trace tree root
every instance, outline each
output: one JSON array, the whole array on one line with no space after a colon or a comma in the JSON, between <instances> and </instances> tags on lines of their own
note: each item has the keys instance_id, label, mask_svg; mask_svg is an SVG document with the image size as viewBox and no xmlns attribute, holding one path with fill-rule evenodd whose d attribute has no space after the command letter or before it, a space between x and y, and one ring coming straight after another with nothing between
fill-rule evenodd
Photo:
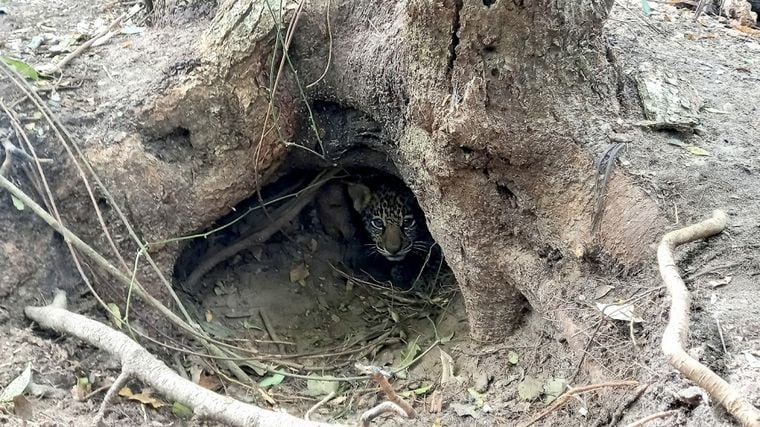
<instances>
[{"instance_id":1,"label":"tree root","mask_svg":"<svg viewBox=\"0 0 760 427\"><path fill-rule=\"evenodd\" d=\"M232 426L291 426L296 427L319 426L330 426L331 424L308 421L283 413L278 413L240 402L229 397L217 394L181 377L141 346L122 333L112 329L101 323L67 310L65 293L59 291L50 305L42 307L27 306L24 311L27 317L37 322L41 327L74 336L94 346L106 351L121 362L122 372L109 390L94 421L102 420L109 402L129 378L136 378L171 400L179 402L193 409L196 415Z\"/></svg>"},{"instance_id":2,"label":"tree root","mask_svg":"<svg viewBox=\"0 0 760 427\"><path fill-rule=\"evenodd\" d=\"M744 426L760 427L760 411L751 404L734 388L707 367L690 356L683 348L688 334L689 310L689 293L677 269L673 254L674 249L679 245L720 233L726 227L727 217L723 211L715 210L711 218L691 226L669 232L662 239L657 252L660 274L672 298L669 321L663 334L662 349L670 364L686 377L704 389Z\"/></svg>"}]
</instances>

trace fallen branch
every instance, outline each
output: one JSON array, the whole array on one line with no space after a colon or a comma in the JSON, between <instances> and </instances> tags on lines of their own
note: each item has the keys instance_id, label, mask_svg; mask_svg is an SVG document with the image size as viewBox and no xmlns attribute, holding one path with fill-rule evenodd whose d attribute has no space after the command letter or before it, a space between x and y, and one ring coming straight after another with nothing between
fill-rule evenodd
<instances>
[{"instance_id":1,"label":"fallen branch","mask_svg":"<svg viewBox=\"0 0 760 427\"><path fill-rule=\"evenodd\" d=\"M760 427L760 411L752 405L733 387L707 367L693 358L683 349L688 333L689 311L689 293L678 271L673 255L674 249L679 245L720 233L726 228L727 214L717 209L711 218L691 226L669 232L662 239L657 252L660 274L671 296L670 318L662 338L662 349L670 364L686 377L704 389L744 426Z\"/></svg>"},{"instance_id":2,"label":"fallen branch","mask_svg":"<svg viewBox=\"0 0 760 427\"><path fill-rule=\"evenodd\" d=\"M536 423L549 414L563 405L575 395L607 387L623 387L640 385L637 381L614 381L604 383L594 384L573 388L570 389L557 398L552 404L530 420L528 423L523 425L523 427L529 427Z\"/></svg>"},{"instance_id":3,"label":"fallen branch","mask_svg":"<svg viewBox=\"0 0 760 427\"><path fill-rule=\"evenodd\" d=\"M270 411L215 393L181 377L166 365L124 334L94 320L67 310L65 293L59 291L50 305L42 307L27 306L24 311L27 317L35 321L43 328L71 335L109 353L121 362L122 372L109 390L96 420L101 419L108 403L116 394L127 379L136 378L169 399L192 408L196 415L232 426L291 426L295 427L330 426L330 424L307 421L287 414Z\"/></svg>"}]
</instances>

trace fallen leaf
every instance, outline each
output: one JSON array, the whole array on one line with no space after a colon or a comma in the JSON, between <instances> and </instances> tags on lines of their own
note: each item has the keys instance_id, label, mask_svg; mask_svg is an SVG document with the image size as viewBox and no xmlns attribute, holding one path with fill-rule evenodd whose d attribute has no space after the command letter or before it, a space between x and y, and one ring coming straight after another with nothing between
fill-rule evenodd
<instances>
[{"instance_id":1,"label":"fallen leaf","mask_svg":"<svg viewBox=\"0 0 760 427\"><path fill-rule=\"evenodd\" d=\"M595 292L595 299L598 299L602 298L607 295L610 291L614 289L616 287L609 285L602 285L597 288Z\"/></svg>"},{"instance_id":2,"label":"fallen leaf","mask_svg":"<svg viewBox=\"0 0 760 427\"><path fill-rule=\"evenodd\" d=\"M419 336L413 340L407 342L407 347L401 351L400 356L400 361L394 365L394 369L395 374L398 378L405 379L407 375L407 369L410 365L414 359L421 350L420 346L417 343Z\"/></svg>"},{"instance_id":3,"label":"fallen leaf","mask_svg":"<svg viewBox=\"0 0 760 427\"><path fill-rule=\"evenodd\" d=\"M20 74L27 79L35 81L40 79L39 73L32 67L24 62L10 57L4 56L0 56L0 60L1 60L16 70Z\"/></svg>"},{"instance_id":4,"label":"fallen leaf","mask_svg":"<svg viewBox=\"0 0 760 427\"><path fill-rule=\"evenodd\" d=\"M178 418L184 420L188 420L192 418L193 412L190 408L178 402L174 402L172 405L172 413Z\"/></svg>"},{"instance_id":5,"label":"fallen leaf","mask_svg":"<svg viewBox=\"0 0 760 427\"><path fill-rule=\"evenodd\" d=\"M33 416L33 408L31 402L22 395L18 395L13 398L13 413L18 417L26 421L30 420Z\"/></svg>"},{"instance_id":6,"label":"fallen leaf","mask_svg":"<svg viewBox=\"0 0 760 427\"><path fill-rule=\"evenodd\" d=\"M213 375L209 375L202 371L199 377L197 384L206 389L213 391L219 390L223 386L217 376Z\"/></svg>"},{"instance_id":7,"label":"fallen leaf","mask_svg":"<svg viewBox=\"0 0 760 427\"><path fill-rule=\"evenodd\" d=\"M289 273L289 278L292 283L299 283L305 280L310 275L307 265L304 263L295 264L291 269Z\"/></svg>"},{"instance_id":8,"label":"fallen leaf","mask_svg":"<svg viewBox=\"0 0 760 427\"><path fill-rule=\"evenodd\" d=\"M411 390L407 390L400 393L401 396L407 398L415 396L422 396L427 394L431 389L433 385L434 384L430 384L428 385L416 388Z\"/></svg>"},{"instance_id":9,"label":"fallen leaf","mask_svg":"<svg viewBox=\"0 0 760 427\"><path fill-rule=\"evenodd\" d=\"M453 358L441 349L439 349L440 353L440 358L442 367L441 380L441 385L447 384L453 377L454 371L454 365Z\"/></svg>"},{"instance_id":10,"label":"fallen leaf","mask_svg":"<svg viewBox=\"0 0 760 427\"><path fill-rule=\"evenodd\" d=\"M266 377L261 381L259 382L259 386L264 389L280 384L285 379L284 375L280 374L273 374L272 376Z\"/></svg>"},{"instance_id":11,"label":"fallen leaf","mask_svg":"<svg viewBox=\"0 0 760 427\"><path fill-rule=\"evenodd\" d=\"M692 154L698 156L710 156L710 153L706 150L702 148L697 146L692 145L687 147L686 146L687 151Z\"/></svg>"},{"instance_id":12,"label":"fallen leaf","mask_svg":"<svg viewBox=\"0 0 760 427\"><path fill-rule=\"evenodd\" d=\"M708 283L712 289L715 289L719 287L724 286L730 283L732 279L732 277L731 276L727 276L722 279L718 280L713 280L709 282Z\"/></svg>"},{"instance_id":13,"label":"fallen leaf","mask_svg":"<svg viewBox=\"0 0 760 427\"><path fill-rule=\"evenodd\" d=\"M634 316L634 307L632 303L622 304L610 304L596 303L597 307L603 314L611 319L637 323L643 322L642 318Z\"/></svg>"},{"instance_id":14,"label":"fallen leaf","mask_svg":"<svg viewBox=\"0 0 760 427\"><path fill-rule=\"evenodd\" d=\"M118 329L122 329L123 322L119 306L114 303L108 303L107 306L109 310L109 317L113 325Z\"/></svg>"},{"instance_id":15,"label":"fallen leaf","mask_svg":"<svg viewBox=\"0 0 760 427\"><path fill-rule=\"evenodd\" d=\"M32 378L31 368L31 364L28 364L24 371L11 382L0 394L0 402L11 402L17 396L22 395L30 383Z\"/></svg>"},{"instance_id":16,"label":"fallen leaf","mask_svg":"<svg viewBox=\"0 0 760 427\"><path fill-rule=\"evenodd\" d=\"M134 394L129 387L124 387L117 393L121 396L131 400L137 401L145 405L148 405L155 409L162 408L160 407L166 406L166 403L160 400L153 397L148 389L144 389L142 392Z\"/></svg>"},{"instance_id":17,"label":"fallen leaf","mask_svg":"<svg viewBox=\"0 0 760 427\"><path fill-rule=\"evenodd\" d=\"M469 416L476 419L479 415L477 412L477 407L472 404L452 403L449 407L454 410L455 414L461 417Z\"/></svg>"},{"instance_id":18,"label":"fallen leaf","mask_svg":"<svg viewBox=\"0 0 760 427\"><path fill-rule=\"evenodd\" d=\"M13 205L17 210L22 211L24 210L25 206L23 202L14 196L12 194L11 197Z\"/></svg>"},{"instance_id":19,"label":"fallen leaf","mask_svg":"<svg viewBox=\"0 0 760 427\"><path fill-rule=\"evenodd\" d=\"M530 376L526 376L520 384L519 383L517 389L520 399L527 401L533 401L539 398L543 392L543 382L535 377Z\"/></svg>"}]
</instances>

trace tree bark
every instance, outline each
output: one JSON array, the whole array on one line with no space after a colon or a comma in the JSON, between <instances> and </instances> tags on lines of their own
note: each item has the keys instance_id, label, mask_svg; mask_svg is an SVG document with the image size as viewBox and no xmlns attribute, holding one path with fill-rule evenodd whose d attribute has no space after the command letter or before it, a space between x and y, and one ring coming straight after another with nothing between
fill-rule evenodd
<instances>
[{"instance_id":1,"label":"tree bark","mask_svg":"<svg viewBox=\"0 0 760 427\"><path fill-rule=\"evenodd\" d=\"M507 1L384 1L362 2L315 1L304 4L288 55L298 75L287 72L276 92L276 114L272 114L266 131L261 131L282 51L272 52L277 35L278 1L230 0L221 4L202 44L202 67L148 110L146 124L165 133L178 126L190 130L193 149L210 149L218 156L226 141L235 140L250 157L236 160L235 168L241 175L234 194L221 195L230 206L275 173L287 152L282 141L295 141L325 155L330 161L361 161L362 156L343 155L347 146L325 140L321 146L296 124L311 120L300 95L302 89L310 106L320 102L337 104L344 109L360 112L381 128L379 140L368 144L357 138L348 143L350 149L373 149L388 157L421 202L432 236L438 241L462 289L474 339L497 340L519 324L523 311L528 305L552 321L567 322L557 309L579 292L591 271L629 270L653 253L651 245L662 222L654 203L623 174L615 173L609 179L599 232L591 233L597 175L593 161L602 151L620 108L617 97L620 79L599 35L613 0ZM223 107L224 127L196 120L212 105ZM293 16L295 7L284 5L285 23ZM207 213L196 217L201 222L214 219ZM280 128L279 139L268 126ZM314 156L314 166L325 162Z\"/></svg>"}]
</instances>

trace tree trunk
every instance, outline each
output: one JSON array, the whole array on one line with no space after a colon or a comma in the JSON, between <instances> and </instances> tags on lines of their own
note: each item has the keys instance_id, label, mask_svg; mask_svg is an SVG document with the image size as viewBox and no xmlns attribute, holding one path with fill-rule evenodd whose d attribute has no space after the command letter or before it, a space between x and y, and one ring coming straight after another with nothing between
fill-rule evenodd
<instances>
[{"instance_id":1,"label":"tree trunk","mask_svg":"<svg viewBox=\"0 0 760 427\"><path fill-rule=\"evenodd\" d=\"M592 275L634 268L651 254L656 231L661 223L655 204L624 175L614 172L607 183L601 214L593 212L599 196L594 160L606 145L620 107L617 93L622 84L599 34L613 0L571 0L526 2L490 1L307 2L300 14L293 5L283 7L284 23L298 15L282 77L277 79L279 68L286 28L279 28L279 2L232 0L222 3L203 39L202 66L145 111L145 126L161 135L179 128L189 130L191 149L209 154L205 177L196 179L192 191L204 202L188 208L194 213L182 228L204 225L277 173L287 152L282 141L293 141L327 158L301 156L316 167L334 162L346 165L377 165L377 158L350 155L352 150L370 150L388 157L421 202L432 235L440 245L462 288L474 339L497 340L516 327L527 304L551 320L567 323L559 307L577 296ZM319 103L334 105L351 121L378 125L379 138L314 138L309 124ZM234 184L224 189L213 186L214 177L227 177L235 171ZM278 83L273 109L269 111L270 89L276 79ZM598 230L592 233L592 217L602 218Z\"/></svg>"}]
</instances>

